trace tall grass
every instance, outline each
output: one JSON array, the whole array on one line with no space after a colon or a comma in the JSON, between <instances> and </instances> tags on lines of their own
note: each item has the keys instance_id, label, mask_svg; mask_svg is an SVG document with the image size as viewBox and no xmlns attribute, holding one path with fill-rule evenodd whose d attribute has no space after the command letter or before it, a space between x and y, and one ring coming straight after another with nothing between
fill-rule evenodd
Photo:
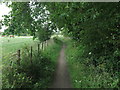
<instances>
[{"instance_id":1,"label":"tall grass","mask_svg":"<svg viewBox=\"0 0 120 90\"><path fill-rule=\"evenodd\" d=\"M119 78L120 77L114 76L112 77L110 73L109 73L104 70L105 68L104 69L105 65L103 64L102 64L96 67L90 63L90 59L88 58L83 58L81 57L83 53L84 49L84 47L83 46L75 47L74 46L71 40L67 45L68 45L67 49L66 50L67 60L69 68L69 70L72 81L74 88L118 88Z\"/></svg>"},{"instance_id":2,"label":"tall grass","mask_svg":"<svg viewBox=\"0 0 120 90\"><path fill-rule=\"evenodd\" d=\"M7 59L6 62L8 59L8 63L4 63L2 67L3 67L2 80L3 78L2 82L3 84L3 88L35 88L33 89L38 88L48 88L51 83L53 76L55 68L57 58L59 54L60 48L61 50L61 45L56 43L52 43L54 44L50 45L43 51L40 50L39 52L35 50L33 52L32 62L30 62L31 58L30 57L30 52L28 48L26 47L23 48L23 50L24 50L22 55L21 58L20 67L17 63L16 59L14 58L12 58L12 61L15 61L11 63L13 64L10 64L9 59L10 58L5 58Z\"/></svg>"}]
</instances>

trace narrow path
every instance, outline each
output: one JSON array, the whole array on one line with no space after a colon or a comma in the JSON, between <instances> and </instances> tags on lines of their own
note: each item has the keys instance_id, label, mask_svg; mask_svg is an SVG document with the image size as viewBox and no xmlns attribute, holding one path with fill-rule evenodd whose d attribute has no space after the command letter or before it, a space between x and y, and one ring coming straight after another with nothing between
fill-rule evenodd
<instances>
[{"instance_id":1,"label":"narrow path","mask_svg":"<svg viewBox=\"0 0 120 90\"><path fill-rule=\"evenodd\" d=\"M66 47L64 44L61 50L60 55L58 59L58 62L56 71L54 81L52 87L53 88L71 88L71 85L68 71L67 66L65 59L65 51L64 51Z\"/></svg>"}]
</instances>

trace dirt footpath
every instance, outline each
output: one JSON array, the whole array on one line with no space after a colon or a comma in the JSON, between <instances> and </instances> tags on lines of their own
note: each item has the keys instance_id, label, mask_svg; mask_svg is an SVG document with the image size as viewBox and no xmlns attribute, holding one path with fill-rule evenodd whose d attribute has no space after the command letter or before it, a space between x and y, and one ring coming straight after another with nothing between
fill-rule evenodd
<instances>
[{"instance_id":1,"label":"dirt footpath","mask_svg":"<svg viewBox=\"0 0 120 90\"><path fill-rule=\"evenodd\" d=\"M61 50L59 58L58 57L58 62L56 71L53 84L52 87L53 88L72 88L70 81L69 73L68 72L67 65L65 59L65 51L64 51L66 47L64 44Z\"/></svg>"}]
</instances>

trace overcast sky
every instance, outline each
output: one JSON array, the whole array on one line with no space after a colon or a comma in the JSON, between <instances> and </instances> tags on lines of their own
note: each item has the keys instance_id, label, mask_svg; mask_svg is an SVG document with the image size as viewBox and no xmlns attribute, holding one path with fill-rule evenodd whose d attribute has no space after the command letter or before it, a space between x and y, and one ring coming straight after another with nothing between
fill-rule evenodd
<instances>
[{"instance_id":1,"label":"overcast sky","mask_svg":"<svg viewBox=\"0 0 120 90\"><path fill-rule=\"evenodd\" d=\"M0 20L4 19L3 18L2 15L7 15L10 11L11 9L6 6L6 5L2 3L1 5L0 3ZM3 25L2 29L0 29L0 31L2 31L3 32L5 28Z\"/></svg>"}]
</instances>

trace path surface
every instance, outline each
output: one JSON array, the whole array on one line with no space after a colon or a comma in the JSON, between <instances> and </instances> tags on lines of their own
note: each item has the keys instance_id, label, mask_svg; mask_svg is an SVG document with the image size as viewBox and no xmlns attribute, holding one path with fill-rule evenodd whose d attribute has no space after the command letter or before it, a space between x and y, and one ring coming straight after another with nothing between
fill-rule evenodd
<instances>
[{"instance_id":1,"label":"path surface","mask_svg":"<svg viewBox=\"0 0 120 90\"><path fill-rule=\"evenodd\" d=\"M65 51L64 51L66 47L64 44L63 47L61 50L60 55L58 59L58 62L56 71L54 81L52 87L53 88L71 88L71 85L68 71L67 66L65 59Z\"/></svg>"}]
</instances>

